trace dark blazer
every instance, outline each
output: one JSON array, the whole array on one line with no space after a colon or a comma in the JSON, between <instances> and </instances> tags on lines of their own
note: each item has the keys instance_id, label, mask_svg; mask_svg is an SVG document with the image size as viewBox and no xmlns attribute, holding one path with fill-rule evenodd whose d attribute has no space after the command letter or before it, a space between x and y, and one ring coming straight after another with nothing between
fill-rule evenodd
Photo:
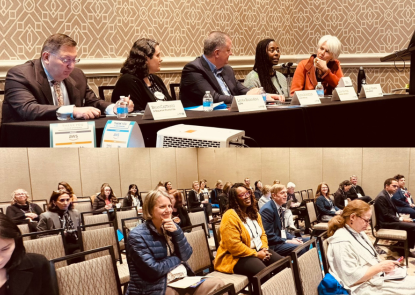
<instances>
[{"instance_id":1,"label":"dark blazer","mask_svg":"<svg viewBox=\"0 0 415 295\"><path fill-rule=\"evenodd\" d=\"M335 215L335 212L331 211L330 211L332 206L331 205L331 201L329 201L322 195L319 197L318 197L315 203L317 208L318 218L319 220L321 215ZM337 206L333 204L336 211L340 210Z\"/></svg>"},{"instance_id":2,"label":"dark blazer","mask_svg":"<svg viewBox=\"0 0 415 295\"><path fill-rule=\"evenodd\" d=\"M295 196L295 194L291 194L287 193L287 202L290 200L292 200L293 203L297 203L298 201Z\"/></svg>"},{"instance_id":3,"label":"dark blazer","mask_svg":"<svg viewBox=\"0 0 415 295\"><path fill-rule=\"evenodd\" d=\"M236 79L233 69L226 64L223 68L222 75L223 79L228 87L231 94L230 96L224 95L218 82L205 59L201 56L196 58L195 60L189 63L183 68L180 85L180 99L185 107L202 105L204 96L206 91L209 91L213 98L213 103L222 102L222 101L229 105L232 102L233 96L240 95L244 95L250 90Z\"/></svg>"},{"instance_id":4,"label":"dark blazer","mask_svg":"<svg viewBox=\"0 0 415 295\"><path fill-rule=\"evenodd\" d=\"M15 224L22 224L26 223L26 218L25 213L21 210L17 204L15 204L8 207L7 206L6 214L8 217L12 219ZM39 221L39 215L43 213L43 211L38 205L34 203L30 203L31 208L32 206L32 211L38 215L38 218L34 219L35 221Z\"/></svg>"},{"instance_id":5,"label":"dark blazer","mask_svg":"<svg viewBox=\"0 0 415 295\"><path fill-rule=\"evenodd\" d=\"M122 207L129 207L133 206L132 196L131 198L130 194L127 194L124 198L123 200ZM143 203L140 195L138 195L138 199L140 203L141 208L143 205ZM105 201L104 202L105 204Z\"/></svg>"},{"instance_id":6,"label":"dark blazer","mask_svg":"<svg viewBox=\"0 0 415 295\"><path fill-rule=\"evenodd\" d=\"M292 239L294 236L287 232L287 239L285 239L281 238L281 234L282 226L275 202L271 199L270 201L264 204L261 208L259 212L262 218L263 226L266 232L269 246L284 243L288 239ZM283 211L283 217L285 212Z\"/></svg>"},{"instance_id":7,"label":"dark blazer","mask_svg":"<svg viewBox=\"0 0 415 295\"><path fill-rule=\"evenodd\" d=\"M180 219L180 222L178 223L181 228L188 227L188 226L192 226L192 224L188 214L187 210L181 206L177 208L177 217L181 218ZM191 231L190 229L189 233Z\"/></svg>"},{"instance_id":8,"label":"dark blazer","mask_svg":"<svg viewBox=\"0 0 415 295\"><path fill-rule=\"evenodd\" d=\"M345 201L348 197L347 195L343 190L339 188L333 195L334 197L334 202L335 206L341 209L344 209L345 205Z\"/></svg>"},{"instance_id":9,"label":"dark blazer","mask_svg":"<svg viewBox=\"0 0 415 295\"><path fill-rule=\"evenodd\" d=\"M43 255L31 253L26 253L21 262L16 268L10 271L9 275L9 279L6 283L9 287L7 295L55 295L52 284L50 265L48 260Z\"/></svg>"},{"instance_id":10,"label":"dark blazer","mask_svg":"<svg viewBox=\"0 0 415 295\"><path fill-rule=\"evenodd\" d=\"M221 189L216 188L211 191L211 198L210 202L213 204L218 204L219 206L219 195L222 194L222 189Z\"/></svg>"},{"instance_id":11,"label":"dark blazer","mask_svg":"<svg viewBox=\"0 0 415 295\"><path fill-rule=\"evenodd\" d=\"M261 198L262 194L261 190L257 189L254 191L254 194L257 201Z\"/></svg>"},{"instance_id":12,"label":"dark blazer","mask_svg":"<svg viewBox=\"0 0 415 295\"><path fill-rule=\"evenodd\" d=\"M49 230L58 229L62 228L61 222L58 213L57 213L49 211L45 212L40 215L40 219L37 227L38 231L44 231ZM72 220L75 230L81 224L79 211L75 209L71 209L73 210L69 210L69 214Z\"/></svg>"},{"instance_id":13,"label":"dark blazer","mask_svg":"<svg viewBox=\"0 0 415 295\"><path fill-rule=\"evenodd\" d=\"M203 203L200 202L204 200L204 196L203 193L199 194L197 193L193 190L192 190L189 192L188 201L190 211L193 211L193 209L201 209L196 211L201 211L204 209L199 206Z\"/></svg>"},{"instance_id":14,"label":"dark blazer","mask_svg":"<svg viewBox=\"0 0 415 295\"><path fill-rule=\"evenodd\" d=\"M397 216L397 209L391 200L391 198L386 190L382 190L378 195L375 200L375 204L374 205L376 214L377 222L377 226L378 228L382 228L385 223L395 222L399 222L399 218Z\"/></svg>"},{"instance_id":15,"label":"dark blazer","mask_svg":"<svg viewBox=\"0 0 415 295\"><path fill-rule=\"evenodd\" d=\"M359 193L363 196L365 196L365 194L361 186L357 185L355 187L352 185L349 191L346 193L348 198L350 198L352 201L358 198L358 193Z\"/></svg>"},{"instance_id":16,"label":"dark blazer","mask_svg":"<svg viewBox=\"0 0 415 295\"><path fill-rule=\"evenodd\" d=\"M146 106L148 102L156 102L155 96L149 89L143 79L141 79L133 75L129 74L123 74L118 80L116 84L113 92L111 102L116 103L120 98L120 96L126 96L130 95L130 99L134 102L134 110L145 110ZM161 90L164 95L166 100L172 100L162 79L157 76L153 74L154 81Z\"/></svg>"},{"instance_id":17,"label":"dark blazer","mask_svg":"<svg viewBox=\"0 0 415 295\"><path fill-rule=\"evenodd\" d=\"M412 208L408 202L407 203L406 198L404 192L401 188L398 188L397 192L393 195L392 200L396 207L403 207ZM412 197L411 199L414 204Z\"/></svg>"},{"instance_id":18,"label":"dark blazer","mask_svg":"<svg viewBox=\"0 0 415 295\"><path fill-rule=\"evenodd\" d=\"M39 58L14 67L9 70L6 77L5 86L5 93L2 111L2 123L39 120L57 120L56 113L58 106L53 105L53 98L50 85ZM88 86L86 77L80 69L74 68L72 72L68 78L64 80L70 102L77 107L90 106L97 108L104 112L106 108L110 103L98 98Z\"/></svg>"}]
</instances>

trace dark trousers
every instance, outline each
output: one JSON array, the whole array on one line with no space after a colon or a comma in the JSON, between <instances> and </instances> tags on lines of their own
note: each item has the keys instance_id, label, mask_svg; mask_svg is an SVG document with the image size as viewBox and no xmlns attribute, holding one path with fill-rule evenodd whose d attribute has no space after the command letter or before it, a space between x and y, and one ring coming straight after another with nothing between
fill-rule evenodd
<instances>
[{"instance_id":1,"label":"dark trousers","mask_svg":"<svg viewBox=\"0 0 415 295\"><path fill-rule=\"evenodd\" d=\"M285 258L270 249L269 251L272 255L268 261L263 261L256 257L244 257L239 259L235 266L233 270L235 274L239 274L247 276L252 284L252 279L255 275L268 266L283 258ZM254 289L253 292L254 295L258 295L260 291ZM269 277L264 277L263 282L269 279ZM280 271L281 270L277 270L276 273Z\"/></svg>"},{"instance_id":2,"label":"dark trousers","mask_svg":"<svg viewBox=\"0 0 415 295\"><path fill-rule=\"evenodd\" d=\"M398 213L409 214L410 214L410 218L415 219L415 209L410 207L400 207L396 206Z\"/></svg>"},{"instance_id":3,"label":"dark trousers","mask_svg":"<svg viewBox=\"0 0 415 295\"><path fill-rule=\"evenodd\" d=\"M274 251L283 256L287 256L296 248L301 245L286 243L281 243L279 244L273 245L268 246L274 250ZM299 256L300 256L309 250L309 249L306 248L301 251L300 250ZM310 240L310 238L301 238L304 244Z\"/></svg>"},{"instance_id":4,"label":"dark trousers","mask_svg":"<svg viewBox=\"0 0 415 295\"><path fill-rule=\"evenodd\" d=\"M380 228L390 229L394 229L403 230L407 231L407 236L408 244L409 248L414 248L415 244L415 223L399 222L391 222L387 223L383 222L380 226Z\"/></svg>"}]
</instances>

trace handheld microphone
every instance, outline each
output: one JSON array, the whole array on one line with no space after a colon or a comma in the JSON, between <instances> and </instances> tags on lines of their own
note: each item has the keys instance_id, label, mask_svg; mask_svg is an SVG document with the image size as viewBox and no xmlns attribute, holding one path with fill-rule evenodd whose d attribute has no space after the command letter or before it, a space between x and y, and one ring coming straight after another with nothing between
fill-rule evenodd
<instances>
[{"instance_id":1,"label":"handheld microphone","mask_svg":"<svg viewBox=\"0 0 415 295\"><path fill-rule=\"evenodd\" d=\"M287 62L280 65L284 68L288 68L293 66L293 62Z\"/></svg>"}]
</instances>

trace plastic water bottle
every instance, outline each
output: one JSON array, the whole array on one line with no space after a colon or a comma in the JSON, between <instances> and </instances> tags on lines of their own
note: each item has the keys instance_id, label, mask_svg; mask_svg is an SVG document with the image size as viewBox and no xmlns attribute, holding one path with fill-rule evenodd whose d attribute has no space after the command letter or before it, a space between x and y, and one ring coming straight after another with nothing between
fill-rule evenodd
<instances>
[{"instance_id":1,"label":"plastic water bottle","mask_svg":"<svg viewBox=\"0 0 415 295\"><path fill-rule=\"evenodd\" d=\"M211 94L210 95L210 91L206 91L206 92L203 98L203 109L205 112L209 112L213 111L213 98Z\"/></svg>"},{"instance_id":2,"label":"plastic water bottle","mask_svg":"<svg viewBox=\"0 0 415 295\"><path fill-rule=\"evenodd\" d=\"M362 86L366 84L366 77L365 72L363 68L364 67L360 67L358 74L357 82L358 84L358 89L357 94L360 94Z\"/></svg>"},{"instance_id":3,"label":"plastic water bottle","mask_svg":"<svg viewBox=\"0 0 415 295\"><path fill-rule=\"evenodd\" d=\"M320 83L322 82L318 82L318 83L315 89L317 92L318 97L320 98L324 98L324 86Z\"/></svg>"},{"instance_id":4,"label":"plastic water bottle","mask_svg":"<svg viewBox=\"0 0 415 295\"><path fill-rule=\"evenodd\" d=\"M128 99L124 96L120 96L120 98L118 102L117 100L116 107L117 113L117 117L118 119L123 118L127 118L128 116Z\"/></svg>"},{"instance_id":5,"label":"plastic water bottle","mask_svg":"<svg viewBox=\"0 0 415 295\"><path fill-rule=\"evenodd\" d=\"M266 93L264 89L262 88L264 87L260 87L260 93L264 101L265 104L266 102Z\"/></svg>"}]
</instances>

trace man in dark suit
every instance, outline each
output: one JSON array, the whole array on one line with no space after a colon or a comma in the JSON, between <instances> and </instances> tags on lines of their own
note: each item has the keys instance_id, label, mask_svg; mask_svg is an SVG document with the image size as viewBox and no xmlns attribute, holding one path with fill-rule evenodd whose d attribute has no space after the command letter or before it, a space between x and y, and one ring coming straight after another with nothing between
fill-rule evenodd
<instances>
[{"instance_id":1,"label":"man in dark suit","mask_svg":"<svg viewBox=\"0 0 415 295\"><path fill-rule=\"evenodd\" d=\"M42 120L57 120L57 113L70 114L73 119L91 119L99 117L102 113L113 114L115 106L98 98L88 86L84 73L79 69L75 68L75 64L79 61L77 54L76 42L68 36L63 34L54 34L48 38L43 45L40 59L32 60L12 68L7 73L5 84L5 94L2 112L2 123L23 121ZM129 111L133 111L133 103L129 101Z\"/></svg>"},{"instance_id":2,"label":"man in dark suit","mask_svg":"<svg viewBox=\"0 0 415 295\"><path fill-rule=\"evenodd\" d=\"M210 33L204 41L204 55L187 64L184 68L182 72L180 87L180 99L185 107L202 105L203 101L203 97L208 90L212 96L214 103L221 102L228 104L232 102L233 96L242 95L255 95L260 94L259 88L248 89L236 79L233 69L227 65L229 57L232 53L232 42L229 36L222 32L215 31ZM284 100L284 98L276 95L267 95L267 100L276 100L280 99Z\"/></svg>"},{"instance_id":3,"label":"man in dark suit","mask_svg":"<svg viewBox=\"0 0 415 295\"><path fill-rule=\"evenodd\" d=\"M394 176L394 177L398 182L399 187L397 191L395 193L392 198L392 201L395 205L399 213L408 214L409 214L412 219L415 219L415 204L411 196L411 195L405 186L405 177L399 174Z\"/></svg>"},{"instance_id":4,"label":"man in dark suit","mask_svg":"<svg viewBox=\"0 0 415 295\"><path fill-rule=\"evenodd\" d=\"M393 178L387 178L384 183L384 189L378 195L375 200L375 204L374 204L376 215L378 228L403 230L407 231L407 235L409 248L414 248L415 244L415 224L411 218L404 218L399 216L397 209L393 203L391 199L393 195L398 189L398 182ZM412 253L412 257L414 256Z\"/></svg>"},{"instance_id":5,"label":"man in dark suit","mask_svg":"<svg viewBox=\"0 0 415 295\"><path fill-rule=\"evenodd\" d=\"M262 206L260 213L265 231L267 235L269 248L281 255L286 256L290 254L290 252L300 245L309 240L308 238L297 238L286 231L286 227L284 219L284 214L286 210L283 206L287 200L287 190L284 185L276 184L271 187L271 200ZM306 249L299 253L302 254L306 251Z\"/></svg>"},{"instance_id":6,"label":"man in dark suit","mask_svg":"<svg viewBox=\"0 0 415 295\"><path fill-rule=\"evenodd\" d=\"M352 175L351 177L350 175L350 182L352 183L352 187L350 189L347 193L347 197L352 201L356 199L358 199L368 203L372 201L372 199L370 196L366 196L361 186L357 185L357 177L356 175Z\"/></svg>"}]
</instances>

